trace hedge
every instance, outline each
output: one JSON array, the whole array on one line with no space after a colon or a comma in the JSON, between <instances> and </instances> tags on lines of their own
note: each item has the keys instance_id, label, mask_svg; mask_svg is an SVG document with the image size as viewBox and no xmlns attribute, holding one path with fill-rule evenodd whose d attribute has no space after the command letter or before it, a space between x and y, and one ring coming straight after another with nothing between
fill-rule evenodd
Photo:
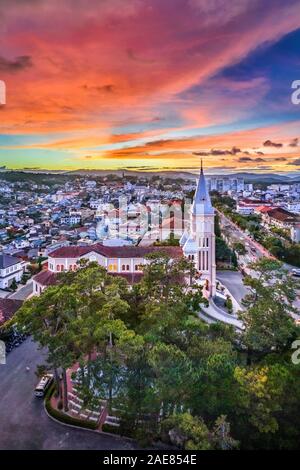
<instances>
[{"instance_id":1,"label":"hedge","mask_svg":"<svg viewBox=\"0 0 300 470\"><path fill-rule=\"evenodd\" d=\"M103 423L102 430L103 432L107 432L108 433L120 435L120 427L116 426L113 426L107 423L105 423L104 425Z\"/></svg>"},{"instance_id":2,"label":"hedge","mask_svg":"<svg viewBox=\"0 0 300 470\"><path fill-rule=\"evenodd\" d=\"M98 426L98 423L91 422L87 420L83 420L67 415L52 407L51 403L51 399L53 394L55 390L55 383L48 390L45 399L45 407L48 413L54 418L63 423L83 428L91 429L96 430Z\"/></svg>"}]
</instances>

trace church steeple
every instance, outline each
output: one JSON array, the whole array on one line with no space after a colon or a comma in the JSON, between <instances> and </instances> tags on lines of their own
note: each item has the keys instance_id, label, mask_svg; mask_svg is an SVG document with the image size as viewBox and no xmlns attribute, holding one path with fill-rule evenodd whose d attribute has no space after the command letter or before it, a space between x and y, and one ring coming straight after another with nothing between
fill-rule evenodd
<instances>
[{"instance_id":1,"label":"church steeple","mask_svg":"<svg viewBox=\"0 0 300 470\"><path fill-rule=\"evenodd\" d=\"M206 184L203 168L203 164L201 160L200 174L190 216L190 225L188 231L183 234L180 242L184 256L193 261L196 269L199 275L199 283L204 286L204 293L209 297L214 296L216 291L216 273L215 250L214 211Z\"/></svg>"},{"instance_id":2,"label":"church steeple","mask_svg":"<svg viewBox=\"0 0 300 470\"><path fill-rule=\"evenodd\" d=\"M214 213L209 193L207 189L206 182L203 170L203 163L201 158L201 163L200 176L198 181L197 188L195 193L193 205L192 210L193 215L213 215Z\"/></svg>"}]
</instances>

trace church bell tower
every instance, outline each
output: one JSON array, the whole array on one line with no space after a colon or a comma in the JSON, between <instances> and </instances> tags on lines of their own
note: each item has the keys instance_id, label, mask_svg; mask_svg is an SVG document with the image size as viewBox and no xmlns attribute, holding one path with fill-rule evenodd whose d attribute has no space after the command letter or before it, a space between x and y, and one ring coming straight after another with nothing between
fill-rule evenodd
<instances>
[{"instance_id":1,"label":"church bell tower","mask_svg":"<svg viewBox=\"0 0 300 470\"><path fill-rule=\"evenodd\" d=\"M216 287L216 272L215 249L215 241L214 222L215 214L207 187L203 169L203 165L201 160L201 168L190 216L190 232L188 235L184 234L180 240L184 255L190 259L194 260L195 266L200 275L200 279L205 281L205 286L208 296L214 296Z\"/></svg>"}]
</instances>

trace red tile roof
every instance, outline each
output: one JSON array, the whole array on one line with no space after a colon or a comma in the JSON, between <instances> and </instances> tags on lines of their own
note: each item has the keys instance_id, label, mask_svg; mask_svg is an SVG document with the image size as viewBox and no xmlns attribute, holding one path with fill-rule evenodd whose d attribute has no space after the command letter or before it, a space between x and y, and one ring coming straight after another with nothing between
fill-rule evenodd
<instances>
[{"instance_id":1,"label":"red tile roof","mask_svg":"<svg viewBox=\"0 0 300 470\"><path fill-rule=\"evenodd\" d=\"M55 285L57 281L57 277L56 273L53 272L48 270L44 270L42 271L33 277L34 281L42 285L42 286L46 286Z\"/></svg>"},{"instance_id":2,"label":"red tile roof","mask_svg":"<svg viewBox=\"0 0 300 470\"><path fill-rule=\"evenodd\" d=\"M246 205L261 205L263 201L256 199L255 199L244 198L239 201L240 203L244 203Z\"/></svg>"},{"instance_id":3,"label":"red tile roof","mask_svg":"<svg viewBox=\"0 0 300 470\"><path fill-rule=\"evenodd\" d=\"M257 211L261 213L265 213L269 212L272 208L268 206L260 206L256 208Z\"/></svg>"},{"instance_id":4,"label":"red tile roof","mask_svg":"<svg viewBox=\"0 0 300 470\"><path fill-rule=\"evenodd\" d=\"M0 325L4 324L7 321L13 317L13 316L16 312L21 306L23 302L21 300L9 299L0 299Z\"/></svg>"},{"instance_id":5,"label":"red tile roof","mask_svg":"<svg viewBox=\"0 0 300 470\"><path fill-rule=\"evenodd\" d=\"M77 258L82 256L92 251L91 247L83 246L64 246L66 247L61 247L53 251L49 254L49 257L56 258Z\"/></svg>"},{"instance_id":6,"label":"red tile roof","mask_svg":"<svg viewBox=\"0 0 300 470\"><path fill-rule=\"evenodd\" d=\"M280 207L276 208L273 208L266 212L269 217L276 220L284 222L295 222L299 220L299 216L298 218L295 214L291 213Z\"/></svg>"},{"instance_id":7,"label":"red tile roof","mask_svg":"<svg viewBox=\"0 0 300 470\"><path fill-rule=\"evenodd\" d=\"M54 251L50 255L51 258L79 258L89 253L95 252L109 258L142 258L151 253L156 252L164 252L173 258L178 258L182 256L182 251L181 247L158 247L152 246L148 247L130 246L110 247L99 244L95 244L88 247L84 246L70 246L62 247Z\"/></svg>"}]
</instances>

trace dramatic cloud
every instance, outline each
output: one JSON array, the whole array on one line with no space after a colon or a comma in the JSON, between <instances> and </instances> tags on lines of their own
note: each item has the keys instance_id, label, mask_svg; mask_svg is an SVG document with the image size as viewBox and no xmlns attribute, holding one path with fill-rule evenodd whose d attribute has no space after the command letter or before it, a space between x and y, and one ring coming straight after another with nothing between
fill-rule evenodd
<instances>
[{"instance_id":1,"label":"dramatic cloud","mask_svg":"<svg viewBox=\"0 0 300 470\"><path fill-rule=\"evenodd\" d=\"M273 60L276 66L283 63L287 54L280 49L280 42L300 28L300 0L275 0L263 2L254 0L110 0L0 0L0 28L1 38L0 79L7 83L7 105L1 109L0 164L16 166L54 166L59 168L129 166L133 159L135 166L153 166L173 168L187 164L190 168L199 164L198 156L210 157L206 163L211 166L219 166L221 157L226 156L224 166L239 164L238 157L252 156L254 147L259 157L265 148L268 161L275 169L284 170L284 165L274 159L283 145L295 160L298 156L297 127L291 122L295 117L295 109L290 102L290 91L280 87L280 82L289 83L290 79L284 69L272 74L273 66L268 61ZM289 57L288 73L297 68L298 57ZM270 122L277 124L276 132L269 131ZM291 128L285 128L285 118Z\"/></svg>"},{"instance_id":2,"label":"dramatic cloud","mask_svg":"<svg viewBox=\"0 0 300 470\"><path fill-rule=\"evenodd\" d=\"M266 160L262 158L259 157L253 158L245 156L241 156L243 157L239 157L238 161L241 162L265 162Z\"/></svg>"},{"instance_id":3,"label":"dramatic cloud","mask_svg":"<svg viewBox=\"0 0 300 470\"><path fill-rule=\"evenodd\" d=\"M298 146L299 140L298 138L294 138L289 145L290 147L294 147L293 148Z\"/></svg>"},{"instance_id":4,"label":"dramatic cloud","mask_svg":"<svg viewBox=\"0 0 300 470\"><path fill-rule=\"evenodd\" d=\"M279 148L283 147L283 144L281 143L277 143L273 142L270 140L266 140L263 144L264 147L270 147Z\"/></svg>"},{"instance_id":5,"label":"dramatic cloud","mask_svg":"<svg viewBox=\"0 0 300 470\"><path fill-rule=\"evenodd\" d=\"M3 72L13 72L11 73L17 72L32 66L31 56L19 56L12 60L5 59L4 57L0 57L0 71Z\"/></svg>"},{"instance_id":6,"label":"dramatic cloud","mask_svg":"<svg viewBox=\"0 0 300 470\"><path fill-rule=\"evenodd\" d=\"M85 84L85 85L82 86L83 89L89 91L96 91L101 93L105 92L106 93L112 93L115 91L115 87L113 84L109 84L98 86L89 86Z\"/></svg>"},{"instance_id":7,"label":"dramatic cloud","mask_svg":"<svg viewBox=\"0 0 300 470\"><path fill-rule=\"evenodd\" d=\"M232 147L232 149L230 150L212 149L208 152L204 152L198 151L200 152L195 152L192 154L199 156L213 156L232 155L236 155L242 152L242 150L236 147Z\"/></svg>"},{"instance_id":8,"label":"dramatic cloud","mask_svg":"<svg viewBox=\"0 0 300 470\"><path fill-rule=\"evenodd\" d=\"M288 163L288 165L295 166L300 166L300 158L296 158L298 159L292 161Z\"/></svg>"}]
</instances>

